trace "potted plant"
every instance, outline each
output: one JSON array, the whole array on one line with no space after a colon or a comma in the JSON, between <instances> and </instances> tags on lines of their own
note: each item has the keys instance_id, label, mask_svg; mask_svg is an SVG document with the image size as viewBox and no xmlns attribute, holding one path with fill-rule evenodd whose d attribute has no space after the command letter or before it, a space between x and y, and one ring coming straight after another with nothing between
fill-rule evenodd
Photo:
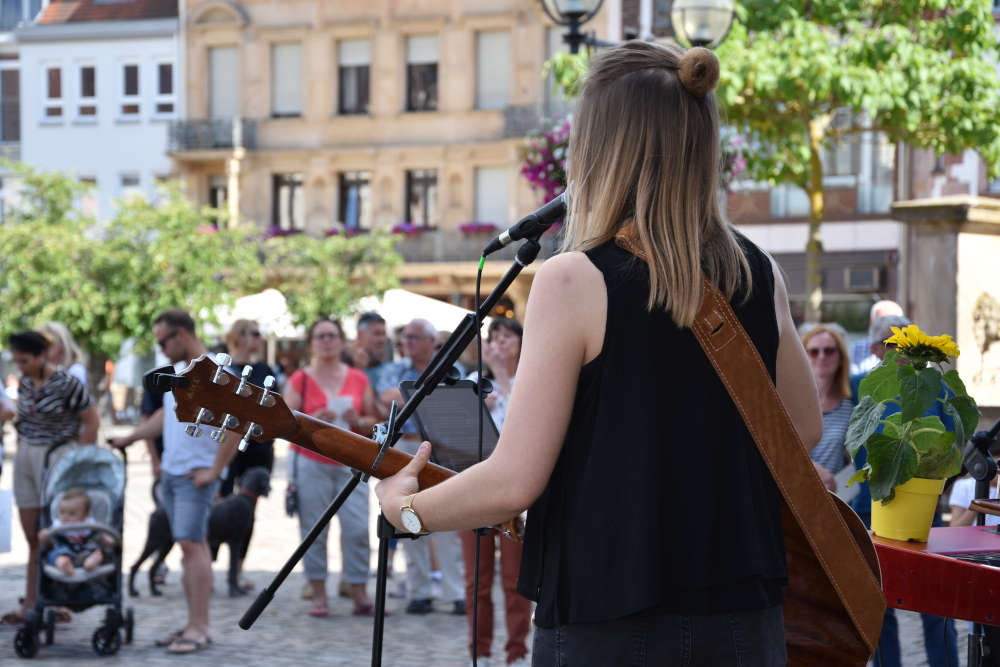
<instances>
[{"instance_id":1,"label":"potted plant","mask_svg":"<svg viewBox=\"0 0 1000 667\"><path fill-rule=\"evenodd\" d=\"M877 535L892 539L926 541L938 499L946 479L961 472L962 447L978 424L979 412L955 369L943 371L942 365L959 356L959 349L948 335L928 336L914 324L903 328L892 327L893 335L884 342L890 348L881 364L868 374L859 386L859 403L853 411L845 443L853 460L862 446L867 451L867 462L848 482L868 481L872 499L872 530ZM933 412L945 415L954 425L949 429L939 416Z\"/></svg>"}]
</instances>

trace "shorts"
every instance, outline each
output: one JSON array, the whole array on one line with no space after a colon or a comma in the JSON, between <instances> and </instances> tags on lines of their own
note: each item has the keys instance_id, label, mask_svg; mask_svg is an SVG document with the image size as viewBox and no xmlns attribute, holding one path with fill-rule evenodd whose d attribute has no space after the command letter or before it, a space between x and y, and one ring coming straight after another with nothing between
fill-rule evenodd
<instances>
[{"instance_id":1,"label":"shorts","mask_svg":"<svg viewBox=\"0 0 1000 667\"><path fill-rule=\"evenodd\" d=\"M215 500L219 486L218 480L198 489L190 478L163 472L161 476L161 488L164 508L166 512L174 540L180 541L203 542L206 538L210 510Z\"/></svg>"},{"instance_id":2,"label":"shorts","mask_svg":"<svg viewBox=\"0 0 1000 667\"><path fill-rule=\"evenodd\" d=\"M14 495L17 506L23 509L40 508L43 504L42 499L45 456L50 446L49 444L32 444L24 442L19 442L16 451L14 462ZM48 462L50 470L60 458L78 445L75 441L69 441L58 447L52 452Z\"/></svg>"}]
</instances>

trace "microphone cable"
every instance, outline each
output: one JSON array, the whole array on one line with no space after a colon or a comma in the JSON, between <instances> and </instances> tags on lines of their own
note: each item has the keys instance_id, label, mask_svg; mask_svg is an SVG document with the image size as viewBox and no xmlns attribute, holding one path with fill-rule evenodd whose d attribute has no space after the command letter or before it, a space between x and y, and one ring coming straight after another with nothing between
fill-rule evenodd
<instances>
[{"instance_id":1,"label":"microphone cable","mask_svg":"<svg viewBox=\"0 0 1000 667\"><path fill-rule=\"evenodd\" d=\"M474 311L477 353L476 390L477 399L478 449L478 462L483 461L483 411L482 382L483 376L481 322L480 312L481 294L481 278L486 258L484 254L480 259L478 265L475 290ZM480 543L482 529L478 528L472 531L475 539L472 608L472 655L473 667L478 667L478 618Z\"/></svg>"}]
</instances>

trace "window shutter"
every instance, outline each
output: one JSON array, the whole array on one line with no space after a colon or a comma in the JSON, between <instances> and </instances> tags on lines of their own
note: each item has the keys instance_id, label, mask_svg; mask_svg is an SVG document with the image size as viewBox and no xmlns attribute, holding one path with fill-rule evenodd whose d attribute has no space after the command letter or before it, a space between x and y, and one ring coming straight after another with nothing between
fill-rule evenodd
<instances>
[{"instance_id":1,"label":"window shutter","mask_svg":"<svg viewBox=\"0 0 1000 667\"><path fill-rule=\"evenodd\" d=\"M277 115L299 115L302 110L303 86L302 59L302 46L298 43L272 44L272 70L271 74L272 86L272 114Z\"/></svg>"}]
</instances>

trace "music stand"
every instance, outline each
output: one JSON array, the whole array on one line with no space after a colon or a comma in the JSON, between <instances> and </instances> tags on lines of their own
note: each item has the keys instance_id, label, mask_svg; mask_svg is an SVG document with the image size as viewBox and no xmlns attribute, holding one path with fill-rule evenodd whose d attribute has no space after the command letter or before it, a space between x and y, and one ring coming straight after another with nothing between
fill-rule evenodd
<instances>
[{"instance_id":1,"label":"music stand","mask_svg":"<svg viewBox=\"0 0 1000 667\"><path fill-rule=\"evenodd\" d=\"M483 433L483 459L487 458L495 448L499 437L499 432L484 402L478 394L475 381L461 380L450 384L440 385L417 406L415 415L422 439L432 442L432 462L455 471L460 472L480 461L478 449L479 423L476 407L482 411ZM415 381L404 381L399 386L404 399L408 401L415 391Z\"/></svg>"}]
</instances>

